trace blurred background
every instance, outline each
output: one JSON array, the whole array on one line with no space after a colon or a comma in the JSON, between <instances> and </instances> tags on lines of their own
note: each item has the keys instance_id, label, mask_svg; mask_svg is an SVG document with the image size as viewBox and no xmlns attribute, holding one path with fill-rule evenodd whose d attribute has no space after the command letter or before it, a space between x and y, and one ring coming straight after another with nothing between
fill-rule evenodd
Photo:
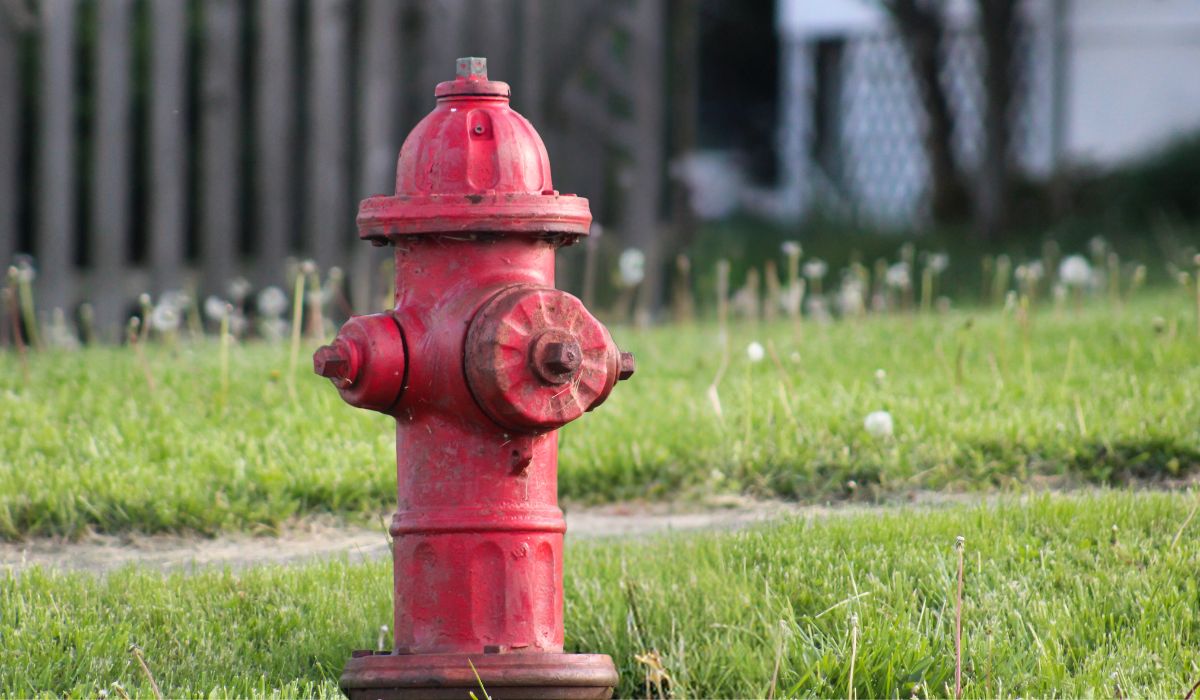
<instances>
[{"instance_id":1,"label":"blurred background","mask_svg":"<svg viewBox=\"0 0 1200 700\"><path fill-rule=\"evenodd\" d=\"M1192 261L1200 224L1200 3L1188 0L81 0L0 0L0 259L36 291L38 316L58 324L60 333L115 339L123 321L150 308L139 296L232 300L239 306L268 287L290 290L304 259L315 262L335 316L380 308L392 283L387 252L358 242L353 221L359 199L392 191L396 156L405 134L432 108L435 83L452 78L456 56L487 56L490 77L513 85L513 107L531 119L548 145L557 189L589 197L597 225L592 238L560 253L560 285L619 320L689 319L748 286L779 287L779 253L832 266L869 265L913 245L962 262L944 288L967 299L979 289L980 255L1031 256L1101 238L1158 277ZM17 318L15 291L0 313Z\"/></svg>"}]
</instances>

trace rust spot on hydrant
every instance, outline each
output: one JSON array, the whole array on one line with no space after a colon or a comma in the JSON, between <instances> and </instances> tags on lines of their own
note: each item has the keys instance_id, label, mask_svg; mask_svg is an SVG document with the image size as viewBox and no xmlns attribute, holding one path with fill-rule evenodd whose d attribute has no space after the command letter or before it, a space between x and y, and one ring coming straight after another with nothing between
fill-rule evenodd
<instances>
[{"instance_id":1,"label":"rust spot on hydrant","mask_svg":"<svg viewBox=\"0 0 1200 700\"><path fill-rule=\"evenodd\" d=\"M608 698L617 682L616 668L605 654L564 654L562 556L565 523L557 503L557 429L602 404L617 382L633 375L633 356L618 349L606 328L575 297L554 288L554 250L588 234L592 216L586 199L554 191L544 144L528 122L509 107L509 85L488 79L484 58L462 58L457 63L457 79L436 86L437 106L411 133L400 150L395 194L364 199L357 220L360 238L395 249L397 293L392 311L350 318L332 344L315 351L314 371L331 380L347 403L396 417L399 506L389 530L394 539L394 653L354 655L345 666L340 685L350 698L464 696L482 682L492 697Z\"/></svg>"}]
</instances>

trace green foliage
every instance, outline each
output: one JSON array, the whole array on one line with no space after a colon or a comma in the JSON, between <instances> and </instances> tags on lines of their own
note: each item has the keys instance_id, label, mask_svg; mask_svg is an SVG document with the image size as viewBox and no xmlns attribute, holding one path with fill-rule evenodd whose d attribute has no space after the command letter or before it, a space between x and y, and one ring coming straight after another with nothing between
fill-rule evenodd
<instances>
[{"instance_id":1,"label":"green foliage","mask_svg":"<svg viewBox=\"0 0 1200 700\"><path fill-rule=\"evenodd\" d=\"M731 328L728 363L716 391L723 414L716 415L709 388L723 364L723 346L712 324L614 331L619 344L637 353L639 372L599 409L561 431L560 489L569 502L700 497L728 492L809 500L878 499L919 489L1004 489L1030 482L1114 484L1184 478L1200 465L1200 359L1190 299L1181 292L1149 294L1119 308L1095 303L1080 310L1037 308L1027 329L1009 312L905 314L823 325L806 321L797 335L789 324L747 324ZM325 381L300 368L294 403L281 376L288 364L286 347L253 344L232 349L230 396L222 401L216 346L146 347L157 388L152 394L136 358L126 347L31 354L28 384L11 353L0 367L0 538L79 534L89 531L271 531L293 516L325 513L367 518L394 506L394 434L391 418L347 407ZM865 416L886 409L895 418L895 437L878 440L862 429ZM754 340L768 347L767 360L752 364L744 349Z\"/></svg>"},{"instance_id":2,"label":"green foliage","mask_svg":"<svg viewBox=\"0 0 1200 700\"><path fill-rule=\"evenodd\" d=\"M565 566L567 650L610 653L621 670L620 697L641 697L643 670L633 656L657 649L677 697L765 697L778 662L775 697L844 697L848 694L851 614L860 626L853 684L858 697L950 696L954 687L955 536L966 538L963 616L965 696L1180 697L1200 674L1200 541L1195 520L1176 537L1198 500L1194 494L1110 493L1006 498L980 505L838 513L740 532L569 544ZM337 696L336 679L351 649L375 647L380 625L390 623L390 562L336 562L293 568L275 567L165 575L130 568L101 577L34 570L0 576L0 695L88 697L118 681L135 696L150 697L149 686L127 649L136 642L166 696Z\"/></svg>"}]
</instances>

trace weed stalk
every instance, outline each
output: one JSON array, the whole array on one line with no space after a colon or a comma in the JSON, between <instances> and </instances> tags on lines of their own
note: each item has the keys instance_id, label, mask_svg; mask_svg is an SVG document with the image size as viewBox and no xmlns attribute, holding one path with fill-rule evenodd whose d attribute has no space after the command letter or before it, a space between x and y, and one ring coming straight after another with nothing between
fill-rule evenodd
<instances>
[{"instance_id":1,"label":"weed stalk","mask_svg":"<svg viewBox=\"0 0 1200 700\"><path fill-rule=\"evenodd\" d=\"M297 369L301 339L304 303L304 292L307 273L307 268L314 266L311 262L305 262L297 273L294 286L292 328L288 378L288 390L294 403L297 398L295 379Z\"/></svg>"},{"instance_id":2,"label":"weed stalk","mask_svg":"<svg viewBox=\"0 0 1200 700\"><path fill-rule=\"evenodd\" d=\"M221 396L220 401L221 406L225 406L228 398L229 388L229 361L231 338L230 323L233 312L233 307L230 303L225 305L225 312L222 316L220 326L219 351Z\"/></svg>"},{"instance_id":3,"label":"weed stalk","mask_svg":"<svg viewBox=\"0 0 1200 700\"><path fill-rule=\"evenodd\" d=\"M156 700L163 700L163 695L158 685L149 668L142 651L136 644L130 646L129 650L137 661L141 669L148 680Z\"/></svg>"}]
</instances>

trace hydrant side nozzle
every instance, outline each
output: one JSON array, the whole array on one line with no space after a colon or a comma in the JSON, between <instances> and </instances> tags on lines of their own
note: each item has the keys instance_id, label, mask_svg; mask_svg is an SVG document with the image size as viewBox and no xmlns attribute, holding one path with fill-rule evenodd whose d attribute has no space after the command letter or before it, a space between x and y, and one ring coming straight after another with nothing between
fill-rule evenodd
<instances>
[{"instance_id":1,"label":"hydrant side nozzle","mask_svg":"<svg viewBox=\"0 0 1200 700\"><path fill-rule=\"evenodd\" d=\"M407 367L407 359L402 332L393 315L384 313L353 317L345 323L333 343L318 348L313 355L314 373L330 379L346 402L353 406L387 413L396 403L402 394Z\"/></svg>"},{"instance_id":2,"label":"hydrant side nozzle","mask_svg":"<svg viewBox=\"0 0 1200 700\"><path fill-rule=\"evenodd\" d=\"M630 379L633 375L636 369L636 361L634 355L630 352L620 352L619 361L619 367L618 380L622 381Z\"/></svg>"}]
</instances>

